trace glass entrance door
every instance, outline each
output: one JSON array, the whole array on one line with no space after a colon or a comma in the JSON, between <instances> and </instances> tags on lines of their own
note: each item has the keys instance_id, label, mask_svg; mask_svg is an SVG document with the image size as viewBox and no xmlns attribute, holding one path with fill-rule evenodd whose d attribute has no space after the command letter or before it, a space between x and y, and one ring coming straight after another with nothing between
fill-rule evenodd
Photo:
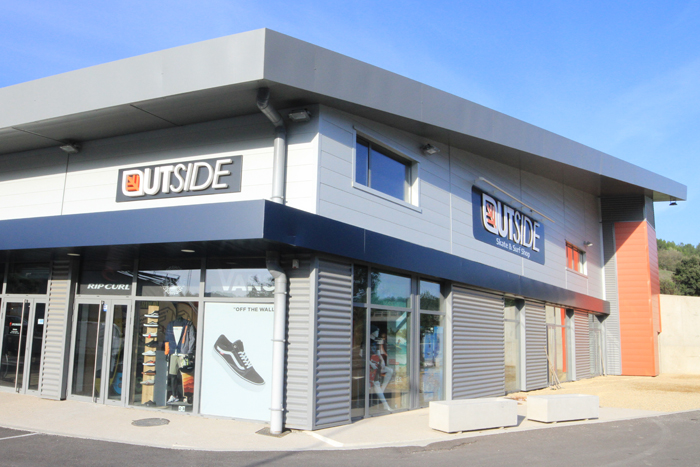
<instances>
[{"instance_id":1,"label":"glass entrance door","mask_svg":"<svg viewBox=\"0 0 700 467\"><path fill-rule=\"evenodd\" d=\"M47 303L34 301L32 298L19 301L9 301L5 303L2 314L3 330L1 340L2 355L0 361L0 386L10 388L22 393L39 390L40 380L41 355L43 350L44 326L44 319Z\"/></svg>"},{"instance_id":2,"label":"glass entrance door","mask_svg":"<svg viewBox=\"0 0 700 467\"><path fill-rule=\"evenodd\" d=\"M107 301L79 301L76 305L73 327L73 338L70 368L71 375L70 392L71 398L92 400L92 402L122 404L124 399L122 391L122 379L126 365L124 349L125 345L129 304L123 301L109 300Z\"/></svg>"}]
</instances>

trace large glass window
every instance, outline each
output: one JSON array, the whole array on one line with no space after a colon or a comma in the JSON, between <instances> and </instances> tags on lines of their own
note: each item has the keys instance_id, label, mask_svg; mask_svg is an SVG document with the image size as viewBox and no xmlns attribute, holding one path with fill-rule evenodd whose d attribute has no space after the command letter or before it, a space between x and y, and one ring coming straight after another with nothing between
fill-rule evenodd
<instances>
[{"instance_id":1,"label":"large glass window","mask_svg":"<svg viewBox=\"0 0 700 467\"><path fill-rule=\"evenodd\" d=\"M12 294L47 294L48 281L50 273L50 265L47 263L16 263L10 265L7 284L7 293Z\"/></svg>"},{"instance_id":2,"label":"large glass window","mask_svg":"<svg viewBox=\"0 0 700 467\"><path fill-rule=\"evenodd\" d=\"M153 301L137 301L134 325L134 344L132 349L131 382L129 397L129 404L146 407L172 407L180 411L191 411L194 391L195 363L194 359L197 342L197 332L195 327L198 316L198 304L193 302Z\"/></svg>"},{"instance_id":3,"label":"large glass window","mask_svg":"<svg viewBox=\"0 0 700 467\"><path fill-rule=\"evenodd\" d=\"M570 377L568 359L568 324L566 310L563 308L547 306L546 311L547 335L547 355L549 360L550 372L550 382L554 382L555 374L559 382L569 381Z\"/></svg>"},{"instance_id":4,"label":"large glass window","mask_svg":"<svg viewBox=\"0 0 700 467\"><path fill-rule=\"evenodd\" d=\"M264 260L254 261L248 261L233 259L231 260L209 261L207 265L205 289L205 297L224 297L269 298L274 296L274 279L265 265Z\"/></svg>"},{"instance_id":5,"label":"large glass window","mask_svg":"<svg viewBox=\"0 0 700 467\"><path fill-rule=\"evenodd\" d=\"M383 148L362 138L358 137L356 141L355 174L355 182L362 185L367 186L393 197L410 203L410 164L400 157L395 155Z\"/></svg>"},{"instance_id":6,"label":"large glass window","mask_svg":"<svg viewBox=\"0 0 700 467\"><path fill-rule=\"evenodd\" d=\"M441 287L439 283L416 279L356 264L354 268L353 301L352 372L352 417L377 415L410 408L426 406L432 400L444 400L444 318L441 305ZM413 370L414 366L419 367L418 371Z\"/></svg>"},{"instance_id":7,"label":"large glass window","mask_svg":"<svg viewBox=\"0 0 700 467\"><path fill-rule=\"evenodd\" d=\"M516 300L512 299L506 299L504 305L504 332L505 354L505 387L506 393L516 392L520 390L520 323L519 318L520 308Z\"/></svg>"},{"instance_id":8,"label":"large glass window","mask_svg":"<svg viewBox=\"0 0 700 467\"><path fill-rule=\"evenodd\" d=\"M444 400L443 386L444 388L444 315L422 313L420 316L420 346L419 403L419 407L427 407L430 401Z\"/></svg>"},{"instance_id":9,"label":"large glass window","mask_svg":"<svg viewBox=\"0 0 700 467\"><path fill-rule=\"evenodd\" d=\"M139 265L137 295L142 296L167 297L195 297L199 295L201 272L201 264L200 260L176 261L151 261L145 260Z\"/></svg>"}]
</instances>

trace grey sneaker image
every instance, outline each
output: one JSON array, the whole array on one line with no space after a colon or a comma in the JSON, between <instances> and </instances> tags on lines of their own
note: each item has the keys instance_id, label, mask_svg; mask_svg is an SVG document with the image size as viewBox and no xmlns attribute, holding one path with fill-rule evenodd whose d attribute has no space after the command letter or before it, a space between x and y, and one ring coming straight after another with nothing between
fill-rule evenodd
<instances>
[{"instance_id":1,"label":"grey sneaker image","mask_svg":"<svg viewBox=\"0 0 700 467\"><path fill-rule=\"evenodd\" d=\"M242 341L238 340L232 343L222 334L217 340L214 346L215 353L220 356L220 361L229 374L241 379L249 383L260 387L266 383L256 371L246 355Z\"/></svg>"}]
</instances>

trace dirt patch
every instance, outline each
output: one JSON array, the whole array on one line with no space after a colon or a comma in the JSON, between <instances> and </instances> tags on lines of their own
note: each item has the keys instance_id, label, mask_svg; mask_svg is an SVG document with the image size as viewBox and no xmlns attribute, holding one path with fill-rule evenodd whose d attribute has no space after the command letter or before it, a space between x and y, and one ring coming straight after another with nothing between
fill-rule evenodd
<instances>
[{"instance_id":1,"label":"dirt patch","mask_svg":"<svg viewBox=\"0 0 700 467\"><path fill-rule=\"evenodd\" d=\"M700 375L681 375L663 374L655 377L613 376L604 376L573 382L562 383L562 389L553 389L549 388L525 393L517 393L507 396L517 400L522 400L529 395L564 394L590 394L599 396L601 407L614 407L665 412L669 412L700 409Z\"/></svg>"}]
</instances>

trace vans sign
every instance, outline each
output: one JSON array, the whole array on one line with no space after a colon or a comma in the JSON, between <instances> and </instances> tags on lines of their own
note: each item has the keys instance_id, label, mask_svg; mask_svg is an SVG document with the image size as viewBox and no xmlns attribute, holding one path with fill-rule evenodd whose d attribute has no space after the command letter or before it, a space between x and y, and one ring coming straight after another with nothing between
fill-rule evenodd
<instances>
[{"instance_id":1,"label":"vans sign","mask_svg":"<svg viewBox=\"0 0 700 467\"><path fill-rule=\"evenodd\" d=\"M187 162L121 169L119 173L116 201L120 202L211 194L241 192L242 156L231 156L224 158L199 160Z\"/></svg>"},{"instance_id":2,"label":"vans sign","mask_svg":"<svg viewBox=\"0 0 700 467\"><path fill-rule=\"evenodd\" d=\"M545 241L544 226L527 215L473 186L472 191L473 232L476 239L500 248L543 265L545 261Z\"/></svg>"}]
</instances>

